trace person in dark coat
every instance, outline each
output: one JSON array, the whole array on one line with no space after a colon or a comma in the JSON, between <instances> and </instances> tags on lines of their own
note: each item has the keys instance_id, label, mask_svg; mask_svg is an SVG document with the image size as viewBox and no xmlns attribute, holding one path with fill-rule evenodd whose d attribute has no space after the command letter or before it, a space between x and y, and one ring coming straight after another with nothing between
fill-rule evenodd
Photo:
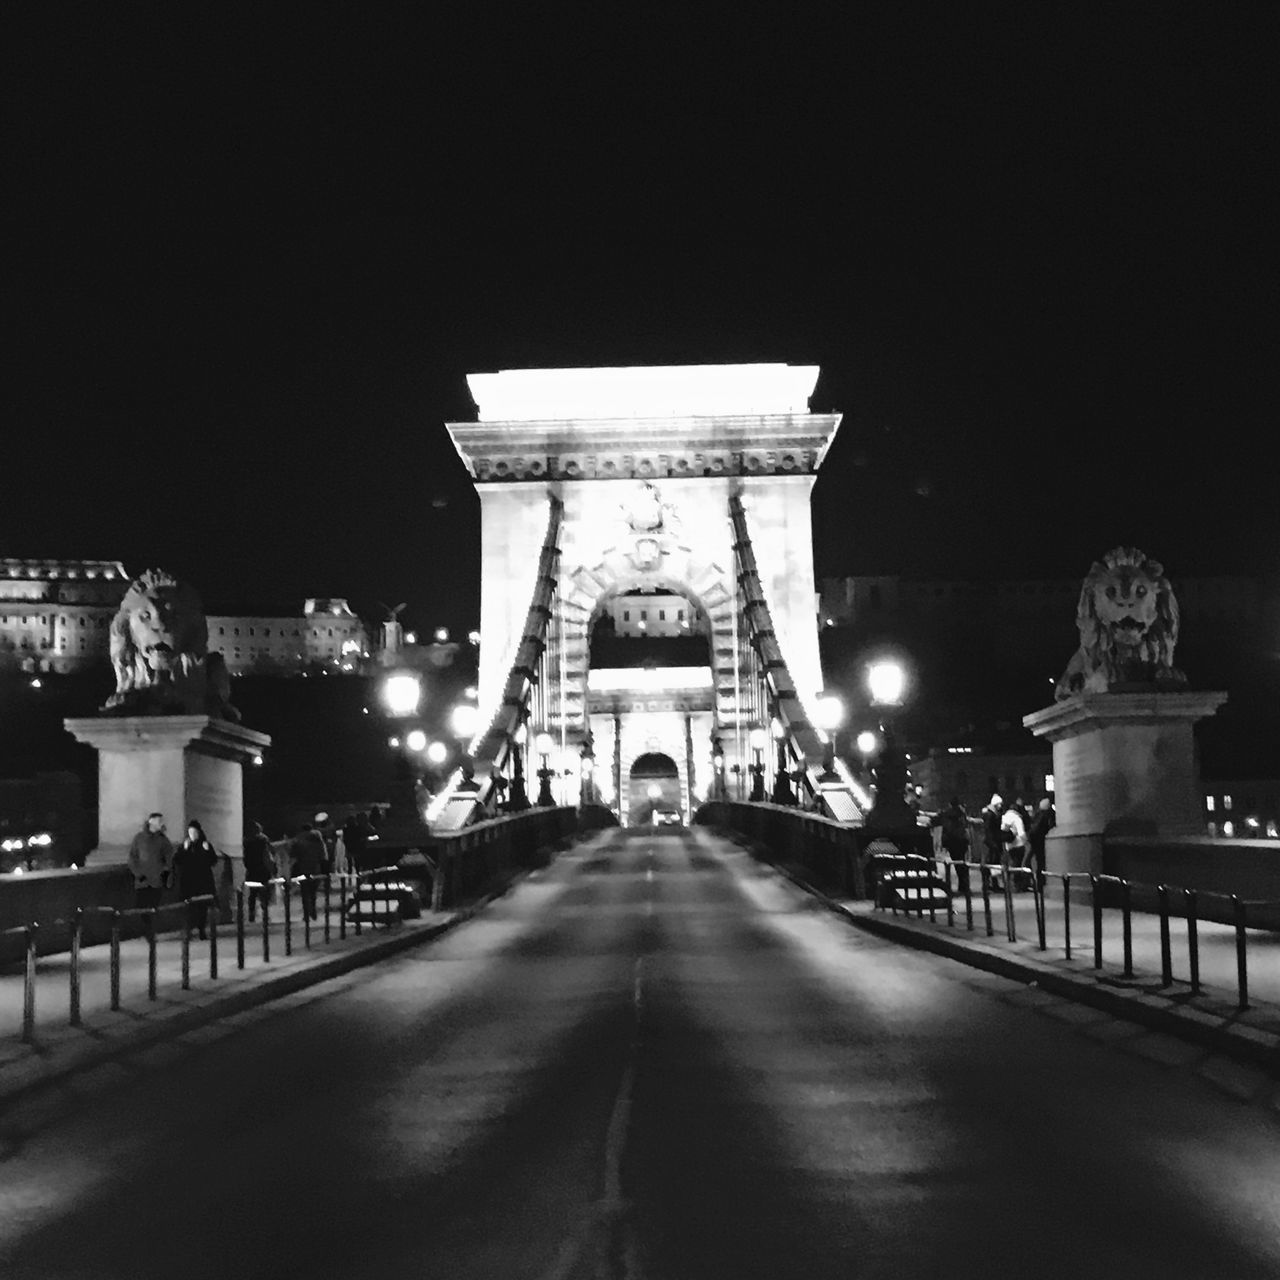
<instances>
[{"instance_id":1,"label":"person in dark coat","mask_svg":"<svg viewBox=\"0 0 1280 1280\"><path fill-rule=\"evenodd\" d=\"M323 839L310 823L305 823L294 838L290 846L293 875L305 877L300 888L304 916L314 921L317 917L316 898L316 878L324 873L327 852Z\"/></svg>"},{"instance_id":2,"label":"person in dark coat","mask_svg":"<svg viewBox=\"0 0 1280 1280\"><path fill-rule=\"evenodd\" d=\"M962 864L966 862L970 848L969 820L967 813L958 797L952 797L947 807L938 817L941 845L953 863ZM958 888L962 893L968 890L969 874L968 868L962 865L957 868Z\"/></svg>"},{"instance_id":3,"label":"person in dark coat","mask_svg":"<svg viewBox=\"0 0 1280 1280\"><path fill-rule=\"evenodd\" d=\"M981 812L983 824L983 863L1002 867L1006 842L1002 826L1002 818L1004 807L1003 798L996 792ZM998 887L999 883L997 871L989 873L991 887Z\"/></svg>"},{"instance_id":4,"label":"person in dark coat","mask_svg":"<svg viewBox=\"0 0 1280 1280\"><path fill-rule=\"evenodd\" d=\"M270 842L260 822L254 822L252 831L245 841L244 854L246 880L261 887L250 887L248 897L248 917L251 922L255 920L257 904L262 903L265 912L270 890L269 881L273 878L275 871Z\"/></svg>"},{"instance_id":5,"label":"person in dark coat","mask_svg":"<svg viewBox=\"0 0 1280 1280\"><path fill-rule=\"evenodd\" d=\"M142 828L133 838L127 857L127 864L134 877L136 907L153 909L159 906L163 891L169 887L174 861L174 848L166 834L163 815L154 811L147 818Z\"/></svg>"},{"instance_id":6,"label":"person in dark coat","mask_svg":"<svg viewBox=\"0 0 1280 1280\"><path fill-rule=\"evenodd\" d=\"M377 834L371 826L368 813L360 810L344 827L344 838L348 860L352 871L358 873L368 868L368 847L370 837Z\"/></svg>"},{"instance_id":7,"label":"person in dark coat","mask_svg":"<svg viewBox=\"0 0 1280 1280\"><path fill-rule=\"evenodd\" d=\"M187 928L197 927L201 939L206 937L206 920L210 904L206 901L194 902L193 899L211 897L215 894L214 869L218 861L218 854L197 820L190 820L187 827L187 837L175 852L174 860L178 873L181 896L187 901Z\"/></svg>"},{"instance_id":8,"label":"person in dark coat","mask_svg":"<svg viewBox=\"0 0 1280 1280\"><path fill-rule=\"evenodd\" d=\"M1043 873L1045 866L1046 844L1047 835L1055 825L1056 819L1051 800L1046 796L1040 802L1028 825L1028 837L1030 845L1030 860L1038 873Z\"/></svg>"}]
</instances>

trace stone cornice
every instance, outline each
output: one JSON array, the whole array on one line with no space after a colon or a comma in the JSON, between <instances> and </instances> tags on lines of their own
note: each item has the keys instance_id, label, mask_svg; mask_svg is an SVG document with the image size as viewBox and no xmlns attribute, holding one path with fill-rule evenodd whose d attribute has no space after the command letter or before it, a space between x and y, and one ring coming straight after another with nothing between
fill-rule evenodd
<instances>
[{"instance_id":1,"label":"stone cornice","mask_svg":"<svg viewBox=\"0 0 1280 1280\"><path fill-rule=\"evenodd\" d=\"M205 715L175 715L122 717L104 715L64 719L64 727L77 739L101 751L124 752L142 752L167 748L184 748L196 745L206 753L244 762L260 755L271 744L270 736L234 723Z\"/></svg>"},{"instance_id":2,"label":"stone cornice","mask_svg":"<svg viewBox=\"0 0 1280 1280\"><path fill-rule=\"evenodd\" d=\"M446 425L457 451L476 483L547 480L646 479L695 476L812 474L819 468L842 417L838 414L787 414L760 416L685 417L450 423Z\"/></svg>"},{"instance_id":3,"label":"stone cornice","mask_svg":"<svg viewBox=\"0 0 1280 1280\"><path fill-rule=\"evenodd\" d=\"M1096 727L1123 724L1154 724L1181 721L1195 722L1214 714L1228 697L1223 691L1152 691L1148 692L1112 692L1076 695L1023 718L1023 725L1036 736L1046 738L1052 742L1076 736Z\"/></svg>"}]
</instances>

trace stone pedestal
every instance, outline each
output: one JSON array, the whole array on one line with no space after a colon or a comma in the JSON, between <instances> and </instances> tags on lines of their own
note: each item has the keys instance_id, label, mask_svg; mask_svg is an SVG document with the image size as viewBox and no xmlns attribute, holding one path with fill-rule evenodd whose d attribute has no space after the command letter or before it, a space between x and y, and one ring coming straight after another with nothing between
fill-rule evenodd
<instances>
[{"instance_id":1,"label":"stone pedestal","mask_svg":"<svg viewBox=\"0 0 1280 1280\"><path fill-rule=\"evenodd\" d=\"M1103 838L1122 835L1161 836L1204 834L1203 802L1192 734L1193 724L1217 712L1227 693L1141 690L1080 694L1023 718L1024 726L1053 743L1056 825L1045 844L1047 871L1102 873Z\"/></svg>"},{"instance_id":2,"label":"stone pedestal","mask_svg":"<svg viewBox=\"0 0 1280 1280\"><path fill-rule=\"evenodd\" d=\"M185 836L185 824L192 819L199 820L216 849L234 858L243 858L243 765L261 755L270 742L268 735L204 715L125 717L100 716L64 720L64 726L76 739L96 748L99 754L99 843L91 856L93 865L124 861L132 839L151 812L163 813L170 838L176 846Z\"/></svg>"}]
</instances>

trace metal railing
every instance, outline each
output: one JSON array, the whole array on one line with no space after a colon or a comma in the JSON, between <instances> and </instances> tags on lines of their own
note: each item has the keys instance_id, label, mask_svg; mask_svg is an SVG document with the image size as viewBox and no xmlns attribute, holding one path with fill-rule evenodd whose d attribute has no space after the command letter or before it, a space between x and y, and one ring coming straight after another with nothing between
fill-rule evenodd
<instances>
[{"instance_id":1,"label":"metal railing","mask_svg":"<svg viewBox=\"0 0 1280 1280\"><path fill-rule=\"evenodd\" d=\"M1047 908L1052 887L1060 887L1061 922L1060 945L1066 960L1073 960L1082 951L1080 935L1073 936L1073 903L1086 914L1084 949L1091 948L1093 969L1104 970L1105 910L1119 910L1122 978L1135 979L1133 925L1135 892L1157 906L1154 913L1159 921L1160 988L1172 987L1176 980L1171 920L1185 920L1186 981L1192 996L1202 995L1200 925L1207 899L1218 905L1215 915L1225 915L1234 936L1236 1009L1249 1010L1250 928L1257 928L1264 911L1269 916L1280 904L1280 900L1243 898L1239 895L1130 881L1116 876L1085 873L1047 873L1034 867L965 862L915 855L878 858L872 897L876 909L930 918L934 923L943 909L948 927L957 927L957 899L963 904L963 927L971 933L975 928L974 881L978 883L983 928L988 937L994 936L993 892L1001 897L1006 941L1019 942L1014 897L1020 884L1032 894L1036 947L1043 952L1058 948L1058 940L1050 940ZM897 874L926 872L946 882L945 908L940 908L933 897L914 890L908 882L892 879Z\"/></svg>"},{"instance_id":2,"label":"metal railing","mask_svg":"<svg viewBox=\"0 0 1280 1280\"><path fill-rule=\"evenodd\" d=\"M204 926L209 980L219 980L220 907L214 895L203 895L151 907L117 908L76 908L71 917L27 924L0 932L0 936L20 936L25 939L21 1039L26 1044L35 1042L40 936L54 929L69 929L67 1026L83 1026L83 986L86 919L90 913L108 918L109 931L104 944L108 950L109 1009L116 1013L123 1008L122 936L126 919L141 918L147 951L147 1001L159 1000L159 937L164 920L176 918L180 949L180 985L183 990L191 989L193 929ZM235 892L232 919L237 970L245 969L254 906L261 906L260 946L262 963L272 962L271 899L275 890L281 902L284 956L292 956L297 935L293 908L296 897L301 907L301 938L303 949L312 949L318 932L327 944L334 934L333 905L338 904L336 931L339 940L361 935L366 924L373 930L389 928L401 918L401 899L413 891L400 867L388 866L350 874L278 877L265 881L247 881ZM322 894L324 906L322 924L319 903Z\"/></svg>"}]
</instances>

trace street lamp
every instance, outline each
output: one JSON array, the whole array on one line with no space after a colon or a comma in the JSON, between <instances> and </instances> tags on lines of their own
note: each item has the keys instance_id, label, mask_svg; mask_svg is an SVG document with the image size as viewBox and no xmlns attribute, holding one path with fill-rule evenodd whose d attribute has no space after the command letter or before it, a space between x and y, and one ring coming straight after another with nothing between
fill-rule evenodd
<instances>
[{"instance_id":1,"label":"street lamp","mask_svg":"<svg viewBox=\"0 0 1280 1280\"><path fill-rule=\"evenodd\" d=\"M750 730L748 737L749 745L753 753L753 762L750 768L753 778L749 800L753 802L761 802L765 801L763 752L769 742L769 735L763 727L757 726Z\"/></svg>"},{"instance_id":2,"label":"street lamp","mask_svg":"<svg viewBox=\"0 0 1280 1280\"><path fill-rule=\"evenodd\" d=\"M823 731L825 738L822 772L818 779L819 784L839 782L839 778L835 771L836 742L839 730L844 718L844 706L842 701L837 695L824 693L818 696L815 708L817 728Z\"/></svg>"},{"instance_id":3,"label":"street lamp","mask_svg":"<svg viewBox=\"0 0 1280 1280\"><path fill-rule=\"evenodd\" d=\"M409 717L417 714L422 692L422 683L420 678L415 672L394 672L387 676L382 683L381 694L384 704L391 715L400 718Z\"/></svg>"},{"instance_id":4,"label":"street lamp","mask_svg":"<svg viewBox=\"0 0 1280 1280\"><path fill-rule=\"evenodd\" d=\"M725 759L719 736L713 735L711 740L713 775L713 799L722 800L726 798L726 790L724 773Z\"/></svg>"},{"instance_id":5,"label":"street lamp","mask_svg":"<svg viewBox=\"0 0 1280 1280\"><path fill-rule=\"evenodd\" d=\"M526 793L523 757L523 749L527 739L527 728L522 719L512 736L511 750L513 765L513 774L507 807L510 812L519 812L527 809L531 806Z\"/></svg>"},{"instance_id":6,"label":"street lamp","mask_svg":"<svg viewBox=\"0 0 1280 1280\"><path fill-rule=\"evenodd\" d=\"M584 808L596 802L594 783L594 775L595 763L592 739L589 733L581 746L580 761L580 772L581 776L580 793L580 806Z\"/></svg>"},{"instance_id":7,"label":"street lamp","mask_svg":"<svg viewBox=\"0 0 1280 1280\"><path fill-rule=\"evenodd\" d=\"M771 729L777 752L777 761L772 798L774 804L789 806L796 803L787 766L786 741L786 731L780 720L776 717L772 719Z\"/></svg>"},{"instance_id":8,"label":"street lamp","mask_svg":"<svg viewBox=\"0 0 1280 1280\"><path fill-rule=\"evenodd\" d=\"M452 733L462 741L468 744L473 740L479 728L479 711L473 704L463 702L454 707L451 713L450 724Z\"/></svg>"},{"instance_id":9,"label":"street lamp","mask_svg":"<svg viewBox=\"0 0 1280 1280\"><path fill-rule=\"evenodd\" d=\"M873 770L875 796L872 808L866 819L866 827L898 830L916 827L915 817L906 802L907 769L905 760L895 741L890 716L890 711L901 703L906 683L906 675L901 663L888 659L870 664L867 669L867 683L873 706L881 708L880 736L881 744L877 762Z\"/></svg>"},{"instance_id":10,"label":"street lamp","mask_svg":"<svg viewBox=\"0 0 1280 1280\"><path fill-rule=\"evenodd\" d=\"M865 759L874 753L878 744L876 734L869 730L863 730L857 736L855 744L858 751Z\"/></svg>"},{"instance_id":11,"label":"street lamp","mask_svg":"<svg viewBox=\"0 0 1280 1280\"><path fill-rule=\"evenodd\" d=\"M540 783L537 801L539 807L554 807L555 802L550 783L553 772L548 762L554 746L554 740L549 732L542 730L535 737L535 748L541 759L541 766L537 772Z\"/></svg>"}]
</instances>

